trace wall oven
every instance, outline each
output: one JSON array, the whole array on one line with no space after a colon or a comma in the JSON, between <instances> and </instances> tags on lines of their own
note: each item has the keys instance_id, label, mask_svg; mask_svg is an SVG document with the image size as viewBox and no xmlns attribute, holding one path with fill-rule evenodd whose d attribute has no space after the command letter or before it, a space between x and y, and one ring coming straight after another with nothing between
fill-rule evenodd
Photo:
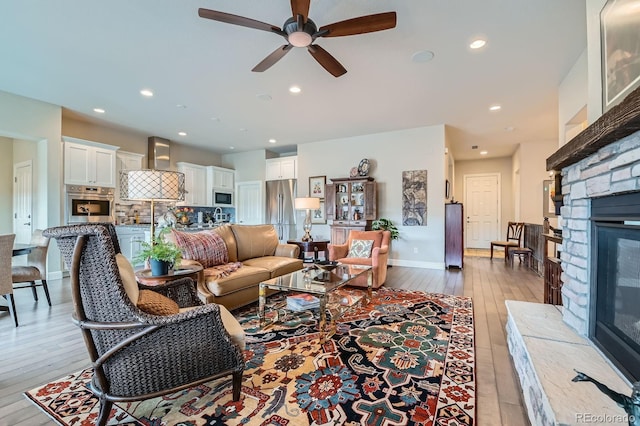
<instances>
[{"instance_id":1,"label":"wall oven","mask_svg":"<svg viewBox=\"0 0 640 426\"><path fill-rule=\"evenodd\" d=\"M94 222L114 222L114 192L113 188L94 187L74 185L66 185L66 216L67 224L72 224Z\"/></svg>"},{"instance_id":2,"label":"wall oven","mask_svg":"<svg viewBox=\"0 0 640 426\"><path fill-rule=\"evenodd\" d=\"M233 192L228 190L221 189L217 189L213 188L213 205L216 207L233 207Z\"/></svg>"}]
</instances>

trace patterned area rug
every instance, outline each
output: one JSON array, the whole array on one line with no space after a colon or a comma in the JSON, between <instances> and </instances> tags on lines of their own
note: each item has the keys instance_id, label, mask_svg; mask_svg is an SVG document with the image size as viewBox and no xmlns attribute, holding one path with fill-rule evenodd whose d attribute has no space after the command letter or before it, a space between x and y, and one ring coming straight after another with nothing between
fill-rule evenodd
<instances>
[{"instance_id":1,"label":"patterned area rug","mask_svg":"<svg viewBox=\"0 0 640 426\"><path fill-rule=\"evenodd\" d=\"M278 315L279 323L264 330L258 328L255 306L234 312L247 332L246 366L240 402L232 402L230 378L224 378L180 392L140 402L115 404L109 424L144 425L376 425L472 425L475 417L475 391L473 309L471 299L446 295L382 288L375 292L371 303L344 315L335 328L335 334L321 346L317 329L317 311L291 312L281 309L283 296L269 298L272 315ZM90 368L24 393L60 425L94 424L98 409L97 399L84 386L91 376Z\"/></svg>"}]
</instances>

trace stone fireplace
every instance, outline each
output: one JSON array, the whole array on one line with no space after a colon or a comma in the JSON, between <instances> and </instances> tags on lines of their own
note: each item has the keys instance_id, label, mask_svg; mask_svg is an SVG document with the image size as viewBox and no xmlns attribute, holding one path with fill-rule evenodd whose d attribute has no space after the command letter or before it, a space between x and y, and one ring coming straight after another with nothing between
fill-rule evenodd
<instances>
[{"instance_id":1,"label":"stone fireplace","mask_svg":"<svg viewBox=\"0 0 640 426\"><path fill-rule=\"evenodd\" d=\"M630 395L630 381L640 380L640 327L640 296L640 89L636 89L623 102L606 113L547 160L547 168L561 175L563 204L561 211L562 244L561 253L563 306L507 301L508 319L507 324L508 344L519 379L531 424L575 424L586 423L627 424L626 413L594 386L571 382L576 369L590 375L620 393Z\"/></svg>"}]
</instances>

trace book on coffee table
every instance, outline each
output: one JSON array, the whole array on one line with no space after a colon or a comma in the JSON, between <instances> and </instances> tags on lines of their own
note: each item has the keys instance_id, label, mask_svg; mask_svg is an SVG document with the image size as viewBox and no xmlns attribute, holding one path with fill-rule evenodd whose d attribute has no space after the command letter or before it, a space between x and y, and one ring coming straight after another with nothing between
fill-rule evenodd
<instances>
[{"instance_id":1,"label":"book on coffee table","mask_svg":"<svg viewBox=\"0 0 640 426\"><path fill-rule=\"evenodd\" d=\"M294 311L301 311L311 309L315 309L319 308L320 303L319 298L314 296L310 294L302 293L287 296L287 309Z\"/></svg>"}]
</instances>

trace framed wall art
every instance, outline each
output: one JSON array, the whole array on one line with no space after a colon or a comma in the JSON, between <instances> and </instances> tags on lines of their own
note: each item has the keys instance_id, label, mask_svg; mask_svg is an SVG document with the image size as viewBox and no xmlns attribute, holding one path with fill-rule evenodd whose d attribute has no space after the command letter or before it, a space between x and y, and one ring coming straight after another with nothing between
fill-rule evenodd
<instances>
[{"instance_id":1,"label":"framed wall art","mask_svg":"<svg viewBox=\"0 0 640 426\"><path fill-rule=\"evenodd\" d=\"M553 199L554 194L555 196L555 184L554 180L543 180L543 217L556 217L555 210L555 205Z\"/></svg>"},{"instance_id":2,"label":"framed wall art","mask_svg":"<svg viewBox=\"0 0 640 426\"><path fill-rule=\"evenodd\" d=\"M402 224L405 226L427 226L427 170L416 170L412 171L402 171Z\"/></svg>"},{"instance_id":3,"label":"framed wall art","mask_svg":"<svg viewBox=\"0 0 640 426\"><path fill-rule=\"evenodd\" d=\"M309 178L309 197L320 198L325 198L325 194L326 176L314 176Z\"/></svg>"},{"instance_id":4,"label":"framed wall art","mask_svg":"<svg viewBox=\"0 0 640 426\"><path fill-rule=\"evenodd\" d=\"M325 211L325 202L324 200L320 200L320 208L311 212L312 214L312 223L317 224L325 224L327 223Z\"/></svg>"},{"instance_id":5,"label":"framed wall art","mask_svg":"<svg viewBox=\"0 0 640 426\"><path fill-rule=\"evenodd\" d=\"M603 112L607 111L622 100L634 89L640 86L640 39L638 33L640 26L640 8L633 6L637 5L637 0L608 0L600 13L601 45Z\"/></svg>"}]
</instances>

